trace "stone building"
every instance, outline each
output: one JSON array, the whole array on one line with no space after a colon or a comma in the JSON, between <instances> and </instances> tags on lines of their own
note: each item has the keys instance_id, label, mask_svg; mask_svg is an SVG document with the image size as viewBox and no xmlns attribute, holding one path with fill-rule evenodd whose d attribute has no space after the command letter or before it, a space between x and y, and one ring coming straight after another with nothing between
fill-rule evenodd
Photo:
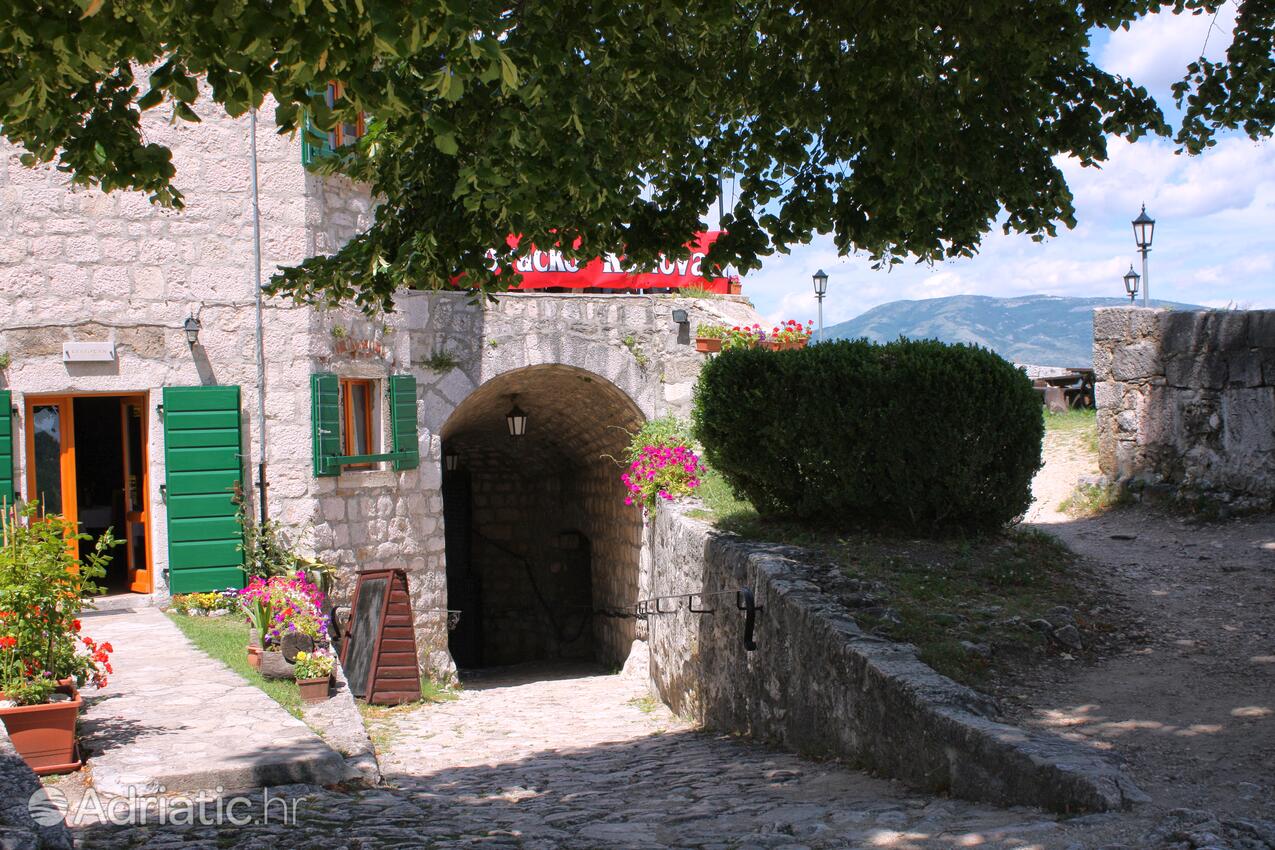
<instances>
[{"instance_id":1,"label":"stone building","mask_svg":"<svg viewBox=\"0 0 1275 850\"><path fill-rule=\"evenodd\" d=\"M650 417L687 412L702 355L694 354L687 329L706 317L752 322L751 307L739 297L695 300L653 295L508 295L493 306L474 306L463 293L401 292L393 313L371 318L352 310L322 310L266 298L263 309L264 383L258 380L249 120L231 120L207 106L198 125L170 124L153 112L144 117L147 137L170 146L187 209L176 213L151 206L141 195L73 189L54 168L24 169L13 147L1 147L0 192L0 488L6 499L36 497L96 536L109 527L123 539L104 583L131 604L164 601L169 594L229 585L243 580L233 488L257 511L259 467L264 461L268 518L280 521L301 548L340 568L339 595L348 594L357 571L393 567L408 571L420 664L435 676L454 670L452 653L469 666L547 657L587 657L622 664L639 633L636 621L611 614L636 600L647 582L641 516L624 504L616 462L631 430ZM365 190L341 178L316 176L302 165L302 144L262 122L257 131L262 275L338 247L367 224L373 201ZM529 416L525 437L511 438L505 416L515 405ZM447 609L463 611L449 649ZM369 455L374 458L338 466L331 458ZM673 321L673 309L688 310L690 323ZM457 469L444 470L444 441ZM193 344L185 328L198 322Z\"/></svg>"}]
</instances>

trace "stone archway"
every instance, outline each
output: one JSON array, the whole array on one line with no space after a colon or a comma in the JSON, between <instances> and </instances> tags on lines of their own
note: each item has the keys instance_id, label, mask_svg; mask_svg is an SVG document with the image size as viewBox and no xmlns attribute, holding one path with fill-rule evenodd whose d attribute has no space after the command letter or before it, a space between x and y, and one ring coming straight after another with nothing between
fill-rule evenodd
<instances>
[{"instance_id":1,"label":"stone archway","mask_svg":"<svg viewBox=\"0 0 1275 850\"><path fill-rule=\"evenodd\" d=\"M443 492L447 550L448 608L462 610L459 627L452 633L450 647L459 667L481 667L551 659L588 659L612 667L623 663L637 634L634 619L616 615L639 596L642 529L640 512L625 504L618 463L632 433L646 418L631 397L600 375L572 366L545 364L508 370L486 382L459 404L441 430L445 451L458 454L458 470L444 474ZM525 436L511 437L505 418L515 401L529 416Z\"/></svg>"}]
</instances>

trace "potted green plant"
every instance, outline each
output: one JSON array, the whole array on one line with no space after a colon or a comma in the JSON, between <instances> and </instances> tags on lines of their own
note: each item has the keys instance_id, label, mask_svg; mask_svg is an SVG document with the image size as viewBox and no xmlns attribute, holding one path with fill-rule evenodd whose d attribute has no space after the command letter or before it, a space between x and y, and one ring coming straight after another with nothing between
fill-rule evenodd
<instances>
[{"instance_id":1,"label":"potted green plant","mask_svg":"<svg viewBox=\"0 0 1275 850\"><path fill-rule=\"evenodd\" d=\"M80 610L92 606L83 599L99 590L92 580L105 574L106 550L117 544L109 531L99 538L94 548L82 560L74 556L67 540L89 541L61 516L40 513L34 501L21 510L7 509L0 516L0 718L18 753L38 775L66 772L79 768L75 730L81 703L79 688L86 686L104 687L111 669L111 644L99 643L81 633Z\"/></svg>"},{"instance_id":2,"label":"potted green plant","mask_svg":"<svg viewBox=\"0 0 1275 850\"><path fill-rule=\"evenodd\" d=\"M294 673L302 700L308 704L320 703L326 700L329 694L331 676L335 667L335 658L329 653L317 651L312 653L298 652L294 662Z\"/></svg>"},{"instance_id":3,"label":"potted green plant","mask_svg":"<svg viewBox=\"0 0 1275 850\"><path fill-rule=\"evenodd\" d=\"M242 606L250 625L249 641L247 646L248 662L253 669L260 669L262 652L264 651L266 633L273 619L273 608L269 598L263 596L245 597L242 601Z\"/></svg>"},{"instance_id":4,"label":"potted green plant","mask_svg":"<svg viewBox=\"0 0 1275 850\"><path fill-rule=\"evenodd\" d=\"M751 326L735 326L725 332L722 349L727 350L738 348L752 348L764 343L765 335L758 323Z\"/></svg>"},{"instance_id":5,"label":"potted green plant","mask_svg":"<svg viewBox=\"0 0 1275 850\"><path fill-rule=\"evenodd\" d=\"M727 332L724 326L713 324L697 324L696 333L696 352L707 353L718 352L722 350L723 342Z\"/></svg>"}]
</instances>

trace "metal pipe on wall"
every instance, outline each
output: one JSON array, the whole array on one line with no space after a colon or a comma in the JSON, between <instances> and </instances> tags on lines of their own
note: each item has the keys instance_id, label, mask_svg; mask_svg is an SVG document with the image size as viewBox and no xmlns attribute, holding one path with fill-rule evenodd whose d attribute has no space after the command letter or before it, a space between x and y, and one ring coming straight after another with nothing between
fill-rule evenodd
<instances>
[{"instance_id":1,"label":"metal pipe on wall","mask_svg":"<svg viewBox=\"0 0 1275 850\"><path fill-rule=\"evenodd\" d=\"M253 235L253 263L255 292L257 384L260 454L258 469L259 521L264 524L268 518L266 469L267 445L265 402L266 389L264 351L263 302L261 267L261 234L258 183L257 126L257 111L255 107L250 113L250 177Z\"/></svg>"}]
</instances>

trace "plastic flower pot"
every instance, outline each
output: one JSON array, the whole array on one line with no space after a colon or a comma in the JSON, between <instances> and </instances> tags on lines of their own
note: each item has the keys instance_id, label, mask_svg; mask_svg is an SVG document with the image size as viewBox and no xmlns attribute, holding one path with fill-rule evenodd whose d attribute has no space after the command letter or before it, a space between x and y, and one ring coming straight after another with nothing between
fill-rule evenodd
<instances>
[{"instance_id":1,"label":"plastic flower pot","mask_svg":"<svg viewBox=\"0 0 1275 850\"><path fill-rule=\"evenodd\" d=\"M300 693L301 699L308 704L314 704L326 701L329 697L330 681L330 675L320 678L300 679L296 680Z\"/></svg>"},{"instance_id":2,"label":"plastic flower pot","mask_svg":"<svg viewBox=\"0 0 1275 850\"><path fill-rule=\"evenodd\" d=\"M0 717L17 752L37 775L67 773L79 769L82 763L77 757L76 736L76 725L82 701L73 683L59 685L58 692L71 698L60 702L0 709Z\"/></svg>"},{"instance_id":3,"label":"plastic flower pot","mask_svg":"<svg viewBox=\"0 0 1275 850\"><path fill-rule=\"evenodd\" d=\"M696 351L702 353L712 353L721 351L723 340L720 338L696 337Z\"/></svg>"}]
</instances>

